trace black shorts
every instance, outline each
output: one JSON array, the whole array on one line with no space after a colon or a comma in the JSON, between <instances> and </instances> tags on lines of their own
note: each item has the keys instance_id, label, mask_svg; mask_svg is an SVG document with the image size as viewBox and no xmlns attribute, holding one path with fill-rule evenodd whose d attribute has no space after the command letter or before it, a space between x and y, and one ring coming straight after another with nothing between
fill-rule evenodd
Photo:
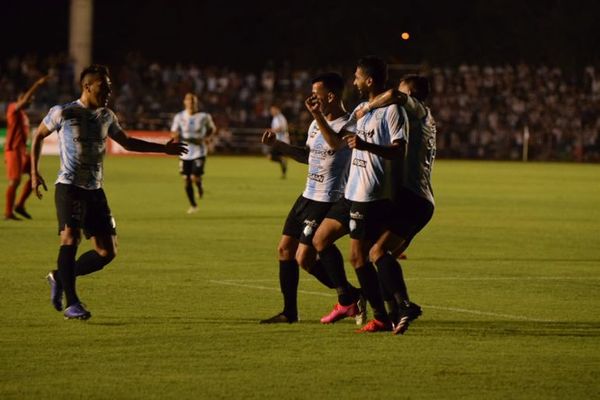
<instances>
[{"instance_id":1,"label":"black shorts","mask_svg":"<svg viewBox=\"0 0 600 400\"><path fill-rule=\"evenodd\" d=\"M188 176L190 175L201 176L204 174L204 168L206 160L206 157L202 157L192 160L180 160L180 174Z\"/></svg>"},{"instance_id":2,"label":"black shorts","mask_svg":"<svg viewBox=\"0 0 600 400\"><path fill-rule=\"evenodd\" d=\"M386 222L386 228L395 234L405 239L410 242L415 235L426 226L432 217L434 210L434 205L426 199L417 195L408 189L403 189L391 203L390 215Z\"/></svg>"},{"instance_id":3,"label":"black shorts","mask_svg":"<svg viewBox=\"0 0 600 400\"><path fill-rule=\"evenodd\" d=\"M335 203L322 202L311 200L306 198L301 195L296 201L290 211L285 222L282 234L298 239L303 244L312 246L312 238L318 227L327 214L331 207Z\"/></svg>"},{"instance_id":4,"label":"black shorts","mask_svg":"<svg viewBox=\"0 0 600 400\"><path fill-rule=\"evenodd\" d=\"M57 183L55 187L55 200L58 222L58 234L67 226L74 229L83 229L86 238L102 235L116 235L116 226L114 218L113 218L103 189L87 190L73 185Z\"/></svg>"},{"instance_id":5,"label":"black shorts","mask_svg":"<svg viewBox=\"0 0 600 400\"><path fill-rule=\"evenodd\" d=\"M352 239L373 241L379 238L385 229L385 220L390 208L388 200L379 200L371 202L354 202L347 199L343 198L334 205L326 217L336 220L347 228Z\"/></svg>"}]
</instances>

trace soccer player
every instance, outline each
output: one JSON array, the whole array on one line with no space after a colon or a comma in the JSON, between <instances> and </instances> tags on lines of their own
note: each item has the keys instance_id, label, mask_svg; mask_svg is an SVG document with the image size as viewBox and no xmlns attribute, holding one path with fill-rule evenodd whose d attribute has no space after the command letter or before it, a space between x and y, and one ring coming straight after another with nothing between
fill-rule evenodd
<instances>
[{"instance_id":1,"label":"soccer player","mask_svg":"<svg viewBox=\"0 0 600 400\"><path fill-rule=\"evenodd\" d=\"M276 138L276 133L269 129L263 134L262 142L282 154L288 155L295 160L308 165L308 174L304 191L297 199L287 217L278 247L280 286L284 301L284 310L270 318L261 321L261 323L293 323L298 321L297 300L297 290L299 278L299 266L314 276L327 287L334 288L333 284L316 255L315 250L312 246L312 236L332 205L343 196L343 192L347 177L351 151L342 140L342 136L355 131L355 127L342 103L342 94L344 87L344 79L338 73L323 73L312 80L312 95L305 101L305 105L314 118L308 130L308 136L304 147L293 146ZM352 296L359 297L359 290L351 286Z\"/></svg>"},{"instance_id":2,"label":"soccer player","mask_svg":"<svg viewBox=\"0 0 600 400\"><path fill-rule=\"evenodd\" d=\"M103 189L103 161L107 141L109 137L128 150L140 152L158 152L173 155L179 155L186 152L185 144L177 143L171 140L165 144L153 143L130 137L122 130L114 113L106 106L112 89L108 68L101 65L91 65L82 71L80 77L81 95L79 99L69 103L52 107L38 127L32 143L31 166L32 187L38 198L42 198L41 185L47 192L47 187L38 167L44 139L56 130L59 141L60 168L55 187L55 196L60 244L56 270L51 271L47 277L51 291L51 301L57 311L63 311L62 296L63 290L66 300L65 319L88 319L92 315L81 302L76 292L76 277L99 271L116 256L117 248L116 226ZM77 248L80 242L82 228L87 238L91 238L94 248L76 259Z\"/></svg>"},{"instance_id":3,"label":"soccer player","mask_svg":"<svg viewBox=\"0 0 600 400\"><path fill-rule=\"evenodd\" d=\"M288 123L286 118L279 107L273 104L270 108L270 113L272 117L271 128L270 130L275 133L277 140L290 145L290 139L288 131ZM280 178L285 179L287 171L287 161L281 151L272 146L269 155L270 160L280 164L282 174Z\"/></svg>"},{"instance_id":4,"label":"soccer player","mask_svg":"<svg viewBox=\"0 0 600 400\"><path fill-rule=\"evenodd\" d=\"M386 221L386 229L369 252L369 258L377 267L384 291L392 294L398 313L394 318L394 334L403 334L408 328L409 324L421 315L421 307L410 301L401 266L393 256L401 253L407 248L414 237L432 218L435 204L431 182L431 176L436 147L436 126L430 110L424 103L429 93L429 82L427 78L415 75L407 75L401 79L398 90L390 90L373 99L357 114L361 115L379 107L384 107L392 103L399 104L405 109L409 119L409 131L407 152L402 169L402 176L394 181L395 187L392 198L392 213Z\"/></svg>"},{"instance_id":5,"label":"soccer player","mask_svg":"<svg viewBox=\"0 0 600 400\"><path fill-rule=\"evenodd\" d=\"M184 185L187 196L190 203L190 207L187 211L188 215L198 211L198 207L194 195L194 185L197 187L198 195L202 199L203 193L202 178L207 157L206 139L216 132L216 127L210 114L198 111L198 99L196 95L192 93L187 93L183 101L185 109L174 116L171 128L172 134L176 141L180 141L188 145L188 153L180 155L180 172L184 179Z\"/></svg>"},{"instance_id":6,"label":"soccer player","mask_svg":"<svg viewBox=\"0 0 600 400\"><path fill-rule=\"evenodd\" d=\"M344 198L333 207L316 233L313 242L323 263L336 287L338 294L338 302L329 315L323 317L322 322L334 322L349 315L354 306L348 293L348 285L343 273L343 260L338 256L332 256L329 252L330 245L349 231L351 240L351 263L354 268L363 293L373 310L374 318L358 332L392 331L392 326L381 293L377 272L368 257L370 247L381 234L389 205L385 183L391 174L386 169L385 159L402 160L406 146L406 116L402 109L394 104L386 107L370 111L357 121L357 133L344 136L349 147L353 149L348 181L345 190ZM369 55L359 60L356 67L354 84L362 96L370 100L384 92L387 75L387 65L380 59ZM356 110L363 108L361 103Z\"/></svg>"},{"instance_id":7,"label":"soccer player","mask_svg":"<svg viewBox=\"0 0 600 400\"><path fill-rule=\"evenodd\" d=\"M19 94L16 102L9 103L7 110L7 134L5 142L5 157L8 179L8 184L6 192L6 200L4 216L4 220L20 220L15 214L15 212L28 219L31 219L31 215L25 210L25 203L32 191L30 178L23 187L15 208L15 201L18 187L21 181L22 174L30 174L30 158L27 152L27 142L29 135L30 126L28 117L25 111L30 105L34 97L35 92L49 79L49 76L43 76L36 81L26 92Z\"/></svg>"}]
</instances>

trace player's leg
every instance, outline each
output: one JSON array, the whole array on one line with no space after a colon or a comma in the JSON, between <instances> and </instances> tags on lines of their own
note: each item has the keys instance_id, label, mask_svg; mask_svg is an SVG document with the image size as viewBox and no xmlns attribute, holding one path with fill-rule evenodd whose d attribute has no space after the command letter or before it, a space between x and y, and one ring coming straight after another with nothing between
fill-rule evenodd
<instances>
[{"instance_id":1,"label":"player's leg","mask_svg":"<svg viewBox=\"0 0 600 400\"><path fill-rule=\"evenodd\" d=\"M105 234L100 235L91 237L92 243L95 248L83 254L77 259L75 267L76 276L81 276L90 274L98 271L102 269L116 257L117 251L117 235Z\"/></svg>"},{"instance_id":2,"label":"player's leg","mask_svg":"<svg viewBox=\"0 0 600 400\"><path fill-rule=\"evenodd\" d=\"M205 156L200 158L194 161L194 164L192 172L192 180L197 189L199 198L202 198L204 193L203 189L202 178L204 171L206 160Z\"/></svg>"},{"instance_id":3,"label":"player's leg","mask_svg":"<svg viewBox=\"0 0 600 400\"><path fill-rule=\"evenodd\" d=\"M19 220L19 218L15 216L13 211L14 209L15 201L17 190L21 180L21 172L22 168L21 159L18 151L10 150L6 150L5 154L8 182L5 197L6 202L5 203L4 220Z\"/></svg>"},{"instance_id":4,"label":"player's leg","mask_svg":"<svg viewBox=\"0 0 600 400\"><path fill-rule=\"evenodd\" d=\"M280 157L280 165L282 173L282 178L284 178L286 177L287 169L287 161L286 157L282 157L284 156Z\"/></svg>"},{"instance_id":5,"label":"player's leg","mask_svg":"<svg viewBox=\"0 0 600 400\"><path fill-rule=\"evenodd\" d=\"M278 245L279 273L280 289L283 296L284 303L284 307L282 312L270 318L259 321L263 324L274 323L292 323L297 322L298 318L297 301L297 291L299 280L299 268L295 256L298 246L298 240L290 235L283 234Z\"/></svg>"},{"instance_id":6,"label":"player's leg","mask_svg":"<svg viewBox=\"0 0 600 400\"><path fill-rule=\"evenodd\" d=\"M30 157L25 153L23 153L22 158L22 166L21 175L28 175L28 179L22 187L21 193L15 207L15 212L19 214L28 219L31 219L31 215L25 210L25 203L28 198L32 192L30 170L31 163L30 162Z\"/></svg>"}]
</instances>

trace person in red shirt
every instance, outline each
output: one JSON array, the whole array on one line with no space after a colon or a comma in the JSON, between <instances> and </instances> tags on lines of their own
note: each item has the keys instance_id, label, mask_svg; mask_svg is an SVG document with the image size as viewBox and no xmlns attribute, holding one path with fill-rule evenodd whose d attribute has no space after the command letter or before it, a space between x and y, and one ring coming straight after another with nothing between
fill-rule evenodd
<instances>
[{"instance_id":1,"label":"person in red shirt","mask_svg":"<svg viewBox=\"0 0 600 400\"><path fill-rule=\"evenodd\" d=\"M43 76L36 81L27 91L19 95L17 101L9 104L7 108L7 134L5 144L5 159L8 178L8 186L6 192L6 202L4 216L4 220L19 220L20 218L15 215L15 212L30 220L32 216L25 210L24 205L32 190L30 178L24 186L15 208L15 202L17 190L23 173L30 175L30 161L26 146L29 135L29 120L25 111L32 102L34 93L48 80L49 76Z\"/></svg>"}]
</instances>

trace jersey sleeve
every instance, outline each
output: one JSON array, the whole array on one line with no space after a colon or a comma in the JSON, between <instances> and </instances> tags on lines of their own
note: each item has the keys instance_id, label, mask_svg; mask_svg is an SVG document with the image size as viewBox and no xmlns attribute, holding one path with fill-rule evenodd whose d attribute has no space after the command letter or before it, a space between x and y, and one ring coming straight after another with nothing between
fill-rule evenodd
<instances>
[{"instance_id":1,"label":"jersey sleeve","mask_svg":"<svg viewBox=\"0 0 600 400\"><path fill-rule=\"evenodd\" d=\"M60 129L61 125L62 115L62 107L57 105L57 106L52 107L42 121L43 124L47 127L50 132Z\"/></svg>"},{"instance_id":2,"label":"jersey sleeve","mask_svg":"<svg viewBox=\"0 0 600 400\"><path fill-rule=\"evenodd\" d=\"M113 111L109 110L110 120L110 122L108 128L108 135L112 137L113 136L119 132L123 130L118 121L117 117Z\"/></svg>"},{"instance_id":3,"label":"jersey sleeve","mask_svg":"<svg viewBox=\"0 0 600 400\"><path fill-rule=\"evenodd\" d=\"M173 118L173 120L171 126L171 132L175 132L179 133L179 114L176 114Z\"/></svg>"},{"instance_id":4,"label":"jersey sleeve","mask_svg":"<svg viewBox=\"0 0 600 400\"><path fill-rule=\"evenodd\" d=\"M396 141L403 141L408 142L408 136L407 123L406 112L401 108L394 104L388 107L386 111L385 120L389 130L390 135L390 139L392 143Z\"/></svg>"}]
</instances>

